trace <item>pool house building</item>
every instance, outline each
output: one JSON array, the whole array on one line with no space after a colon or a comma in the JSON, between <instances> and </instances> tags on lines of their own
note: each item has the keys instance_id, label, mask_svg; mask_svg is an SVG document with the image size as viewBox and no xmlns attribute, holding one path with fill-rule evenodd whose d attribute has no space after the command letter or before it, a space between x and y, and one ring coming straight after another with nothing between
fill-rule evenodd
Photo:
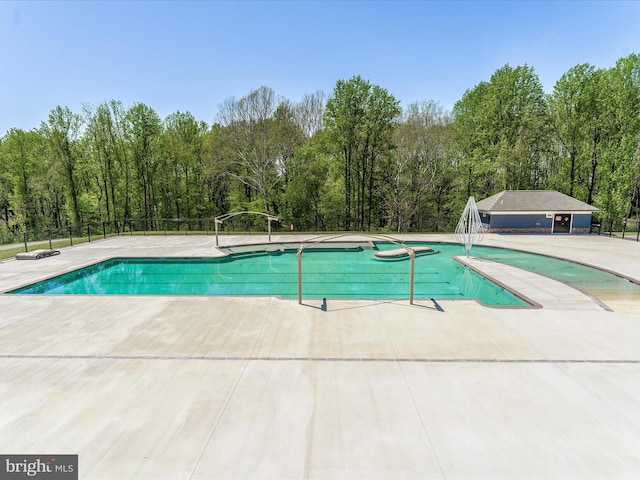
<instances>
[{"instance_id":1,"label":"pool house building","mask_svg":"<svg viewBox=\"0 0 640 480\"><path fill-rule=\"evenodd\" d=\"M589 233L593 213L600 210L572 197L553 190L505 190L477 202L477 207L484 227L491 233L552 233L556 234L583 233Z\"/></svg>"}]
</instances>

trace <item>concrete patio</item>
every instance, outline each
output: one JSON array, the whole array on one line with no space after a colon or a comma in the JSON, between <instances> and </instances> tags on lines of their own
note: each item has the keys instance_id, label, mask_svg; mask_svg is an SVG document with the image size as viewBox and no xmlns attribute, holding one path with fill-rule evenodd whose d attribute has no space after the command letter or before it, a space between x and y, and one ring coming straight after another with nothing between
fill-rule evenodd
<instances>
[{"instance_id":1,"label":"concrete patio","mask_svg":"<svg viewBox=\"0 0 640 480\"><path fill-rule=\"evenodd\" d=\"M356 478L404 479L409 478L640 478L640 305L628 300L597 300L547 278L473 259L474 265L542 306L535 309L486 308L474 301L439 301L445 312L438 311L431 302L330 300L328 312L320 311L318 301L298 302L271 297L141 296L56 296L0 295L0 454L78 454L81 479ZM130 236L107 239L63 249L61 255L37 261L0 261L0 292L113 256L215 256L214 236ZM545 253L595 265L640 279L640 243L598 236L529 236L487 235L484 244ZM221 245L267 241L265 236L221 236ZM452 241L448 235L404 235L407 240Z\"/></svg>"}]
</instances>

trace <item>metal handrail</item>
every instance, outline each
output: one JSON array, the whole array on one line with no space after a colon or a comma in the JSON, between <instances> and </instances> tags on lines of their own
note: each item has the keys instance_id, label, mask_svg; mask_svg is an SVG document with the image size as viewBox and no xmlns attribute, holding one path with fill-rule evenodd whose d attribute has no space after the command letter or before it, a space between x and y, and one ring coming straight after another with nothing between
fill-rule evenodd
<instances>
[{"instance_id":1,"label":"metal handrail","mask_svg":"<svg viewBox=\"0 0 640 480\"><path fill-rule=\"evenodd\" d=\"M313 237L305 241L303 240L297 252L298 276L298 304L302 304L302 257L305 244L316 244L347 236L360 236L377 239L383 239L401 247L406 250L410 257L410 285L409 304L414 305L414 288L415 266L415 250L408 246L403 241L384 235L380 235L361 233L344 233L331 236L323 236Z\"/></svg>"}]
</instances>

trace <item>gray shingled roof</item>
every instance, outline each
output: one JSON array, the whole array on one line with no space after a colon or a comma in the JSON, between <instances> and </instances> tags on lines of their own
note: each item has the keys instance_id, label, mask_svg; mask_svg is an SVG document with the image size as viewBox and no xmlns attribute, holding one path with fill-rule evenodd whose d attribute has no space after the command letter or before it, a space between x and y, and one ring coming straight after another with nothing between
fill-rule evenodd
<instances>
[{"instance_id":1,"label":"gray shingled roof","mask_svg":"<svg viewBox=\"0 0 640 480\"><path fill-rule=\"evenodd\" d=\"M486 212L503 212L536 211L558 212L565 211L567 212L576 211L594 212L600 210L574 198L553 190L506 190L477 202L477 206L478 210Z\"/></svg>"}]
</instances>

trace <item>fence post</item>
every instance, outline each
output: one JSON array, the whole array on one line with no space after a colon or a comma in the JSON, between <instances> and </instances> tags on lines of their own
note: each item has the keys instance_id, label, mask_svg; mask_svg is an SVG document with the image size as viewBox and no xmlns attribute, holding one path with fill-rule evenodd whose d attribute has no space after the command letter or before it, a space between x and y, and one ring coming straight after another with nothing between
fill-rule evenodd
<instances>
[{"instance_id":1,"label":"fence post","mask_svg":"<svg viewBox=\"0 0 640 480\"><path fill-rule=\"evenodd\" d=\"M52 233L50 228L48 228L48 235L49 245L49 249L52 250Z\"/></svg>"},{"instance_id":2,"label":"fence post","mask_svg":"<svg viewBox=\"0 0 640 480\"><path fill-rule=\"evenodd\" d=\"M91 242L90 231L90 224L87 224L87 228L88 240L89 244Z\"/></svg>"},{"instance_id":3,"label":"fence post","mask_svg":"<svg viewBox=\"0 0 640 480\"><path fill-rule=\"evenodd\" d=\"M72 232L72 228L71 226L67 227L69 228L69 234L70 242L70 246L73 246Z\"/></svg>"},{"instance_id":4,"label":"fence post","mask_svg":"<svg viewBox=\"0 0 640 480\"><path fill-rule=\"evenodd\" d=\"M23 234L25 248L25 252L28 252L27 238L28 234L29 233L25 232Z\"/></svg>"},{"instance_id":5,"label":"fence post","mask_svg":"<svg viewBox=\"0 0 640 480\"><path fill-rule=\"evenodd\" d=\"M623 225L622 236L623 240L625 237L626 230L627 224L627 220L626 217L623 221Z\"/></svg>"}]
</instances>

